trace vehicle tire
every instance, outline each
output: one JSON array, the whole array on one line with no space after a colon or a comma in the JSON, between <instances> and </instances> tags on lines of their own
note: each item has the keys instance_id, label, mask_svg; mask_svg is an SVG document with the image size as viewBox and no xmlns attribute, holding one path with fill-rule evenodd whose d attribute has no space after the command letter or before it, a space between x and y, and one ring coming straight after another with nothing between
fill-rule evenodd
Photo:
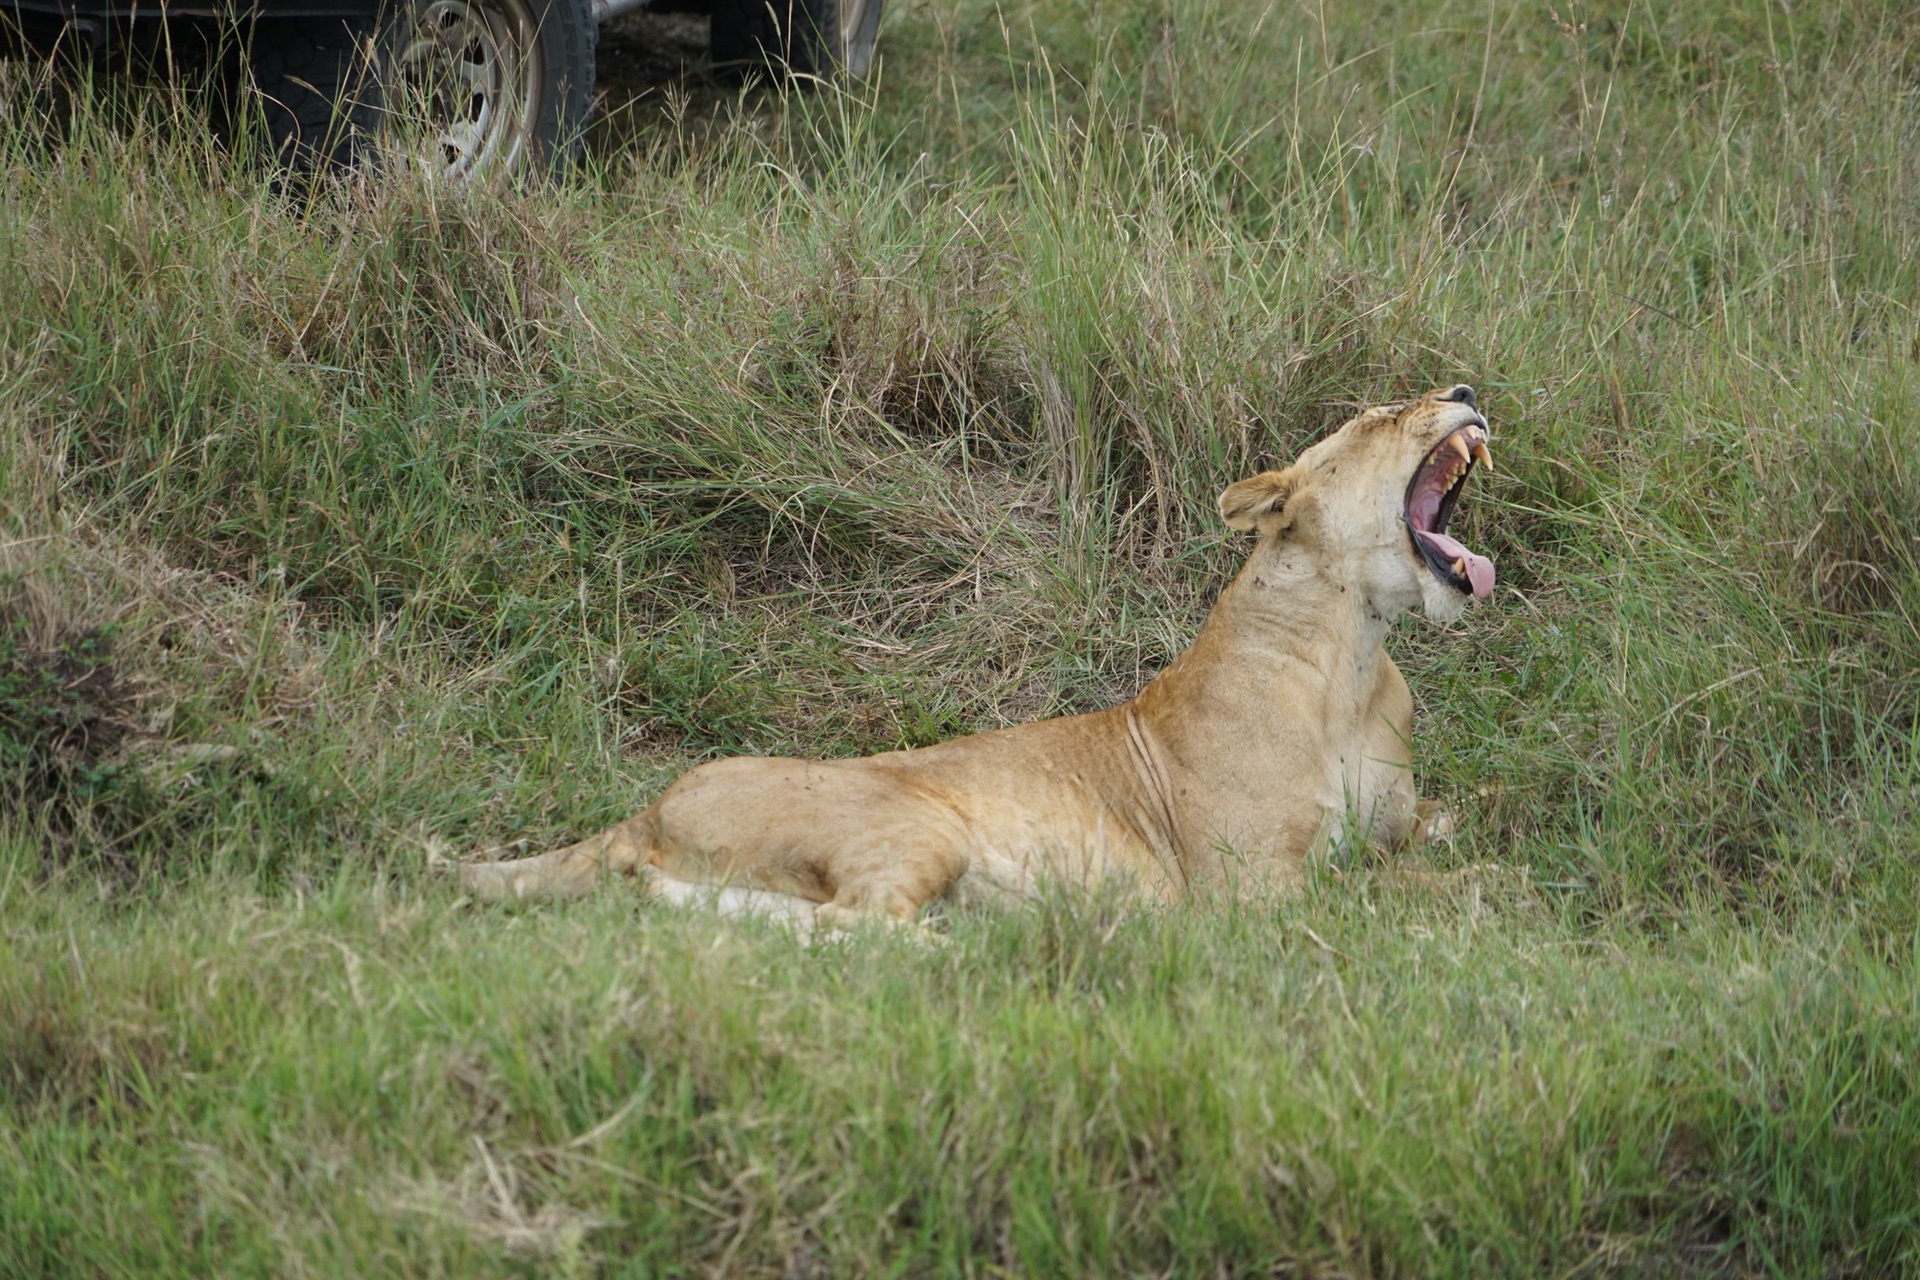
<instances>
[{"instance_id":1,"label":"vehicle tire","mask_svg":"<svg viewBox=\"0 0 1920 1280\"><path fill-rule=\"evenodd\" d=\"M881 14L882 0L712 0L710 54L715 67L748 71L768 69L798 76L832 77L838 75L863 78L869 69Z\"/></svg>"},{"instance_id":2,"label":"vehicle tire","mask_svg":"<svg viewBox=\"0 0 1920 1280\"><path fill-rule=\"evenodd\" d=\"M260 19L253 27L251 69L262 117L281 164L298 171L364 162L378 155L457 183L548 170L574 154L592 99L597 31L590 0L403 0L389 17Z\"/></svg>"},{"instance_id":3,"label":"vehicle tire","mask_svg":"<svg viewBox=\"0 0 1920 1280\"><path fill-rule=\"evenodd\" d=\"M248 103L256 113L280 167L299 172L344 166L352 161L357 145L376 134L379 125L378 96L370 82L370 55L378 28L371 15L364 18L308 17L257 19L247 33Z\"/></svg>"}]
</instances>

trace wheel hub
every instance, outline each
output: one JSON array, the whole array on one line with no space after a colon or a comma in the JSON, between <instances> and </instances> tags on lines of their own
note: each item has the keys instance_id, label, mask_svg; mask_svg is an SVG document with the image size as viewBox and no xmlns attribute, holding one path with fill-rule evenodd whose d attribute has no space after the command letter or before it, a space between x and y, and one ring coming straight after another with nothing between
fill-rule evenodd
<instances>
[{"instance_id":1,"label":"wheel hub","mask_svg":"<svg viewBox=\"0 0 1920 1280\"><path fill-rule=\"evenodd\" d=\"M397 43L391 89L399 98L389 106L405 152L428 174L458 181L514 169L532 134L542 87L539 60L533 56L536 26L524 0L426 0Z\"/></svg>"}]
</instances>

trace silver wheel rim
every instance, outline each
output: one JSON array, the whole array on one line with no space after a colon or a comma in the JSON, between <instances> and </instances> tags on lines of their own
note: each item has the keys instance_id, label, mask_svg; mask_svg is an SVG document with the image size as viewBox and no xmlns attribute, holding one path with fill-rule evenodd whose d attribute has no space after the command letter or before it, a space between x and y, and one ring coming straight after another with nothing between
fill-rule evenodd
<instances>
[{"instance_id":1,"label":"silver wheel rim","mask_svg":"<svg viewBox=\"0 0 1920 1280\"><path fill-rule=\"evenodd\" d=\"M460 182L495 173L511 172L520 164L533 134L544 87L539 59L533 55L538 25L525 0L427 0L397 43L391 79L390 124L404 154L428 176Z\"/></svg>"},{"instance_id":2,"label":"silver wheel rim","mask_svg":"<svg viewBox=\"0 0 1920 1280\"><path fill-rule=\"evenodd\" d=\"M859 56L862 30L866 17L868 6L879 0L842 0L839 11L839 46L836 63L854 77L862 76L866 74L868 58Z\"/></svg>"}]
</instances>

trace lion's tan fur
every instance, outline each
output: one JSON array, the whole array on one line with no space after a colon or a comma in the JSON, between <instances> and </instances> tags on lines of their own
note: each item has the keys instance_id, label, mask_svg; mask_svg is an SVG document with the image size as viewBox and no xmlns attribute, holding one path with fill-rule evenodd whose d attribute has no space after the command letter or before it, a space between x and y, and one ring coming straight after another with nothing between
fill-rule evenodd
<instances>
[{"instance_id":1,"label":"lion's tan fur","mask_svg":"<svg viewBox=\"0 0 1920 1280\"><path fill-rule=\"evenodd\" d=\"M1362 839L1389 849L1423 833L1411 776L1412 699L1382 642L1394 618L1416 604L1451 618L1465 601L1434 578L1412 549L1400 514L1409 477L1440 440L1465 422L1484 423L1459 388L1362 413L1287 467L1229 485L1219 500L1226 523L1257 536L1243 569L1220 596L1194 643L1130 701L1111 709L988 732L918 749L840 761L734 757L693 768L639 815L581 843L534 858L463 867L468 891L488 897L563 896L585 892L610 873L640 874L654 892L678 899L712 893L723 907L769 910L828 925L875 917L905 922L937 896L1023 897L1042 879L1126 881L1161 898L1235 877L1283 886L1296 880L1317 843Z\"/></svg>"}]
</instances>

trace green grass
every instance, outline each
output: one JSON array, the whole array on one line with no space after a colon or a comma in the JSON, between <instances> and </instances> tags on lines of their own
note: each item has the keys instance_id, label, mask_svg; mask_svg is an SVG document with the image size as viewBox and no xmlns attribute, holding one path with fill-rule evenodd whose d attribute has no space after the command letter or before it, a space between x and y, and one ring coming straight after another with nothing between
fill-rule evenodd
<instances>
[{"instance_id":1,"label":"green grass","mask_svg":"<svg viewBox=\"0 0 1920 1280\"><path fill-rule=\"evenodd\" d=\"M1344 881L1319 884L1308 904L1134 914L1067 900L1012 920L958 919L946 949L875 936L808 952L783 933L649 911L613 897L560 911L471 912L437 890L348 875L313 896L264 902L227 881L111 915L71 903L10 910L24 937L2 971L13 1104L34 1122L8 1132L0 1192L15 1214L8 1249L21 1271L156 1274L171 1268L377 1274L547 1267L642 1275L688 1271L1210 1272L1217 1262L1335 1272L1502 1274L1744 1269L1887 1272L1917 1264L1911 1172L1920 1156L1915 958L1837 926L1785 936L1703 923L1664 940L1572 933L1551 910Z\"/></svg>"},{"instance_id":2,"label":"green grass","mask_svg":"<svg viewBox=\"0 0 1920 1280\"><path fill-rule=\"evenodd\" d=\"M246 157L206 144L192 106L143 88L69 98L14 79L0 136L0 1274L1111 1273L1892 1275L1920 1271L1920 428L1920 22L1900 4L1494 7L1437 1L1255 10L1215 2L893 5L875 87L787 99L699 83L618 108L556 187L463 195L353 181L288 196ZM1366 868L1320 873L1303 902L1136 913L1068 899L1004 919L956 915L931 951L877 936L809 952L784 935L602 898L556 910L475 911L427 869L428 852L573 839L633 810L690 761L726 752L868 752L1116 701L1181 649L1241 551L1212 512L1222 485L1294 452L1357 405L1463 379L1478 387L1499 466L1462 505L1467 540L1499 563L1501 590L1451 630L1410 619L1390 642L1416 693L1419 779L1462 823L1427 889Z\"/></svg>"}]
</instances>

